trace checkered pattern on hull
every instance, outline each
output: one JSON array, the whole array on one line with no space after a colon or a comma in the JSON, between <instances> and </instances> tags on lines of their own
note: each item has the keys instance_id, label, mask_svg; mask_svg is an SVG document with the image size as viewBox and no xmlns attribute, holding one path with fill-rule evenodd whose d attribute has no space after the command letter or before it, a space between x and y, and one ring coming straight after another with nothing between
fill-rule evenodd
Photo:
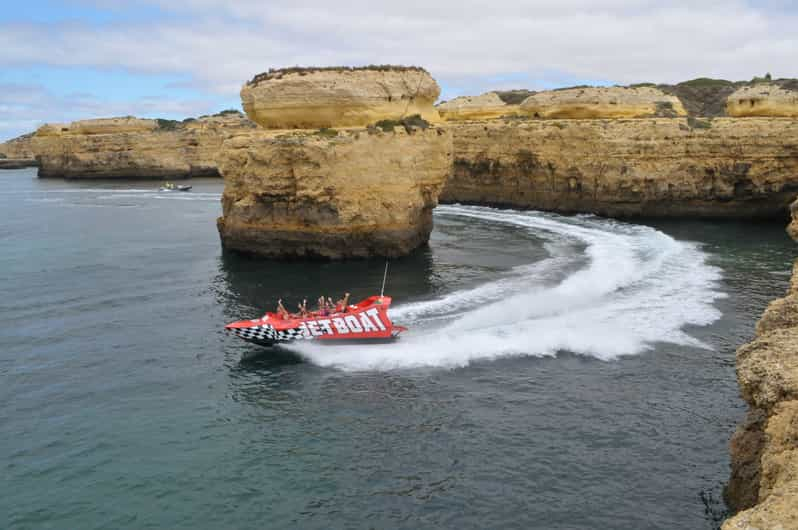
<instances>
[{"instance_id":1,"label":"checkered pattern on hull","mask_svg":"<svg viewBox=\"0 0 798 530\"><path fill-rule=\"evenodd\" d=\"M290 341L300 339L309 339L314 337L304 334L301 329L295 328L284 330L275 330L275 328L269 325L262 325L245 328L234 328L230 330L237 336L245 340L265 342L279 342Z\"/></svg>"}]
</instances>

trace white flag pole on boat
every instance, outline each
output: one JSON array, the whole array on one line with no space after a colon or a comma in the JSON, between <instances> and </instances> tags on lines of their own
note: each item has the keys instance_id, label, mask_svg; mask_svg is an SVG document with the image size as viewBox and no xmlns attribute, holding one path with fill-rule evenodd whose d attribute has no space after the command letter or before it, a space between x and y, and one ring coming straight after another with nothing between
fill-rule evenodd
<instances>
[{"instance_id":1,"label":"white flag pole on boat","mask_svg":"<svg viewBox=\"0 0 798 530\"><path fill-rule=\"evenodd\" d=\"M380 297L382 298L384 294L384 290L386 282L389 262L390 261L386 260L385 268Z\"/></svg>"}]
</instances>

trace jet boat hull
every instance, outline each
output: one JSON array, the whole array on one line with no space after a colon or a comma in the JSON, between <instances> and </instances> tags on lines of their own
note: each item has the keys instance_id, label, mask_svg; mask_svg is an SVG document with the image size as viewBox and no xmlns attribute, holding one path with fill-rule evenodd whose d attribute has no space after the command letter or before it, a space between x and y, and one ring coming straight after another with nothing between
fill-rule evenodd
<instances>
[{"instance_id":1,"label":"jet boat hull","mask_svg":"<svg viewBox=\"0 0 798 530\"><path fill-rule=\"evenodd\" d=\"M342 311L328 314L312 314L305 317L284 317L276 313L268 313L259 319L244 320L228 324L225 328L228 332L248 342L267 347L291 342L312 340L332 344L353 343L364 344L394 341L406 328L394 325L387 314L392 298L385 296L372 296L356 304L350 305Z\"/></svg>"}]
</instances>

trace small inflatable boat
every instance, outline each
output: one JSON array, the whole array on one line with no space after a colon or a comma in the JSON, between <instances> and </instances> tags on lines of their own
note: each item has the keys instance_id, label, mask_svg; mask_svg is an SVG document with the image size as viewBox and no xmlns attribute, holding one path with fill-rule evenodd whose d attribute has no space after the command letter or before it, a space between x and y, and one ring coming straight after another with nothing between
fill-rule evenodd
<instances>
[{"instance_id":1,"label":"small inflatable boat","mask_svg":"<svg viewBox=\"0 0 798 530\"><path fill-rule=\"evenodd\" d=\"M159 188L159 192L165 192L180 191L184 192L188 191L192 189L192 185L183 185L165 184Z\"/></svg>"},{"instance_id":2,"label":"small inflatable boat","mask_svg":"<svg viewBox=\"0 0 798 530\"><path fill-rule=\"evenodd\" d=\"M272 346L276 344L300 340L315 340L329 342L363 342L367 343L393 341L408 328L393 324L387 314L392 298L387 296L372 296L356 304L348 305L344 310L325 314L311 312L304 316L268 312L262 318L251 320L244 320L227 324L225 330L246 341L264 346Z\"/></svg>"}]
</instances>

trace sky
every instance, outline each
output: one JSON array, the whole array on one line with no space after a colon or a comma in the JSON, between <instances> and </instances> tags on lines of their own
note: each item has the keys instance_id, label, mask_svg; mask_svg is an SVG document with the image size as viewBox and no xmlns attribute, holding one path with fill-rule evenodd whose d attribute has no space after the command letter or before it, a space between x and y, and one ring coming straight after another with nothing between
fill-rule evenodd
<instances>
[{"instance_id":1,"label":"sky","mask_svg":"<svg viewBox=\"0 0 798 530\"><path fill-rule=\"evenodd\" d=\"M605 85L644 82L676 82L701 76L738 80L771 73L776 77L798 77L798 2L794 0L497 0L413 0L383 2L379 0L89 0L0 0L0 141L31 131L43 123L125 115L179 119L241 107L238 93L243 82L269 68L287 66L390 64L418 65L427 68L442 87L441 99L508 88L544 89L578 84Z\"/></svg>"}]
</instances>

